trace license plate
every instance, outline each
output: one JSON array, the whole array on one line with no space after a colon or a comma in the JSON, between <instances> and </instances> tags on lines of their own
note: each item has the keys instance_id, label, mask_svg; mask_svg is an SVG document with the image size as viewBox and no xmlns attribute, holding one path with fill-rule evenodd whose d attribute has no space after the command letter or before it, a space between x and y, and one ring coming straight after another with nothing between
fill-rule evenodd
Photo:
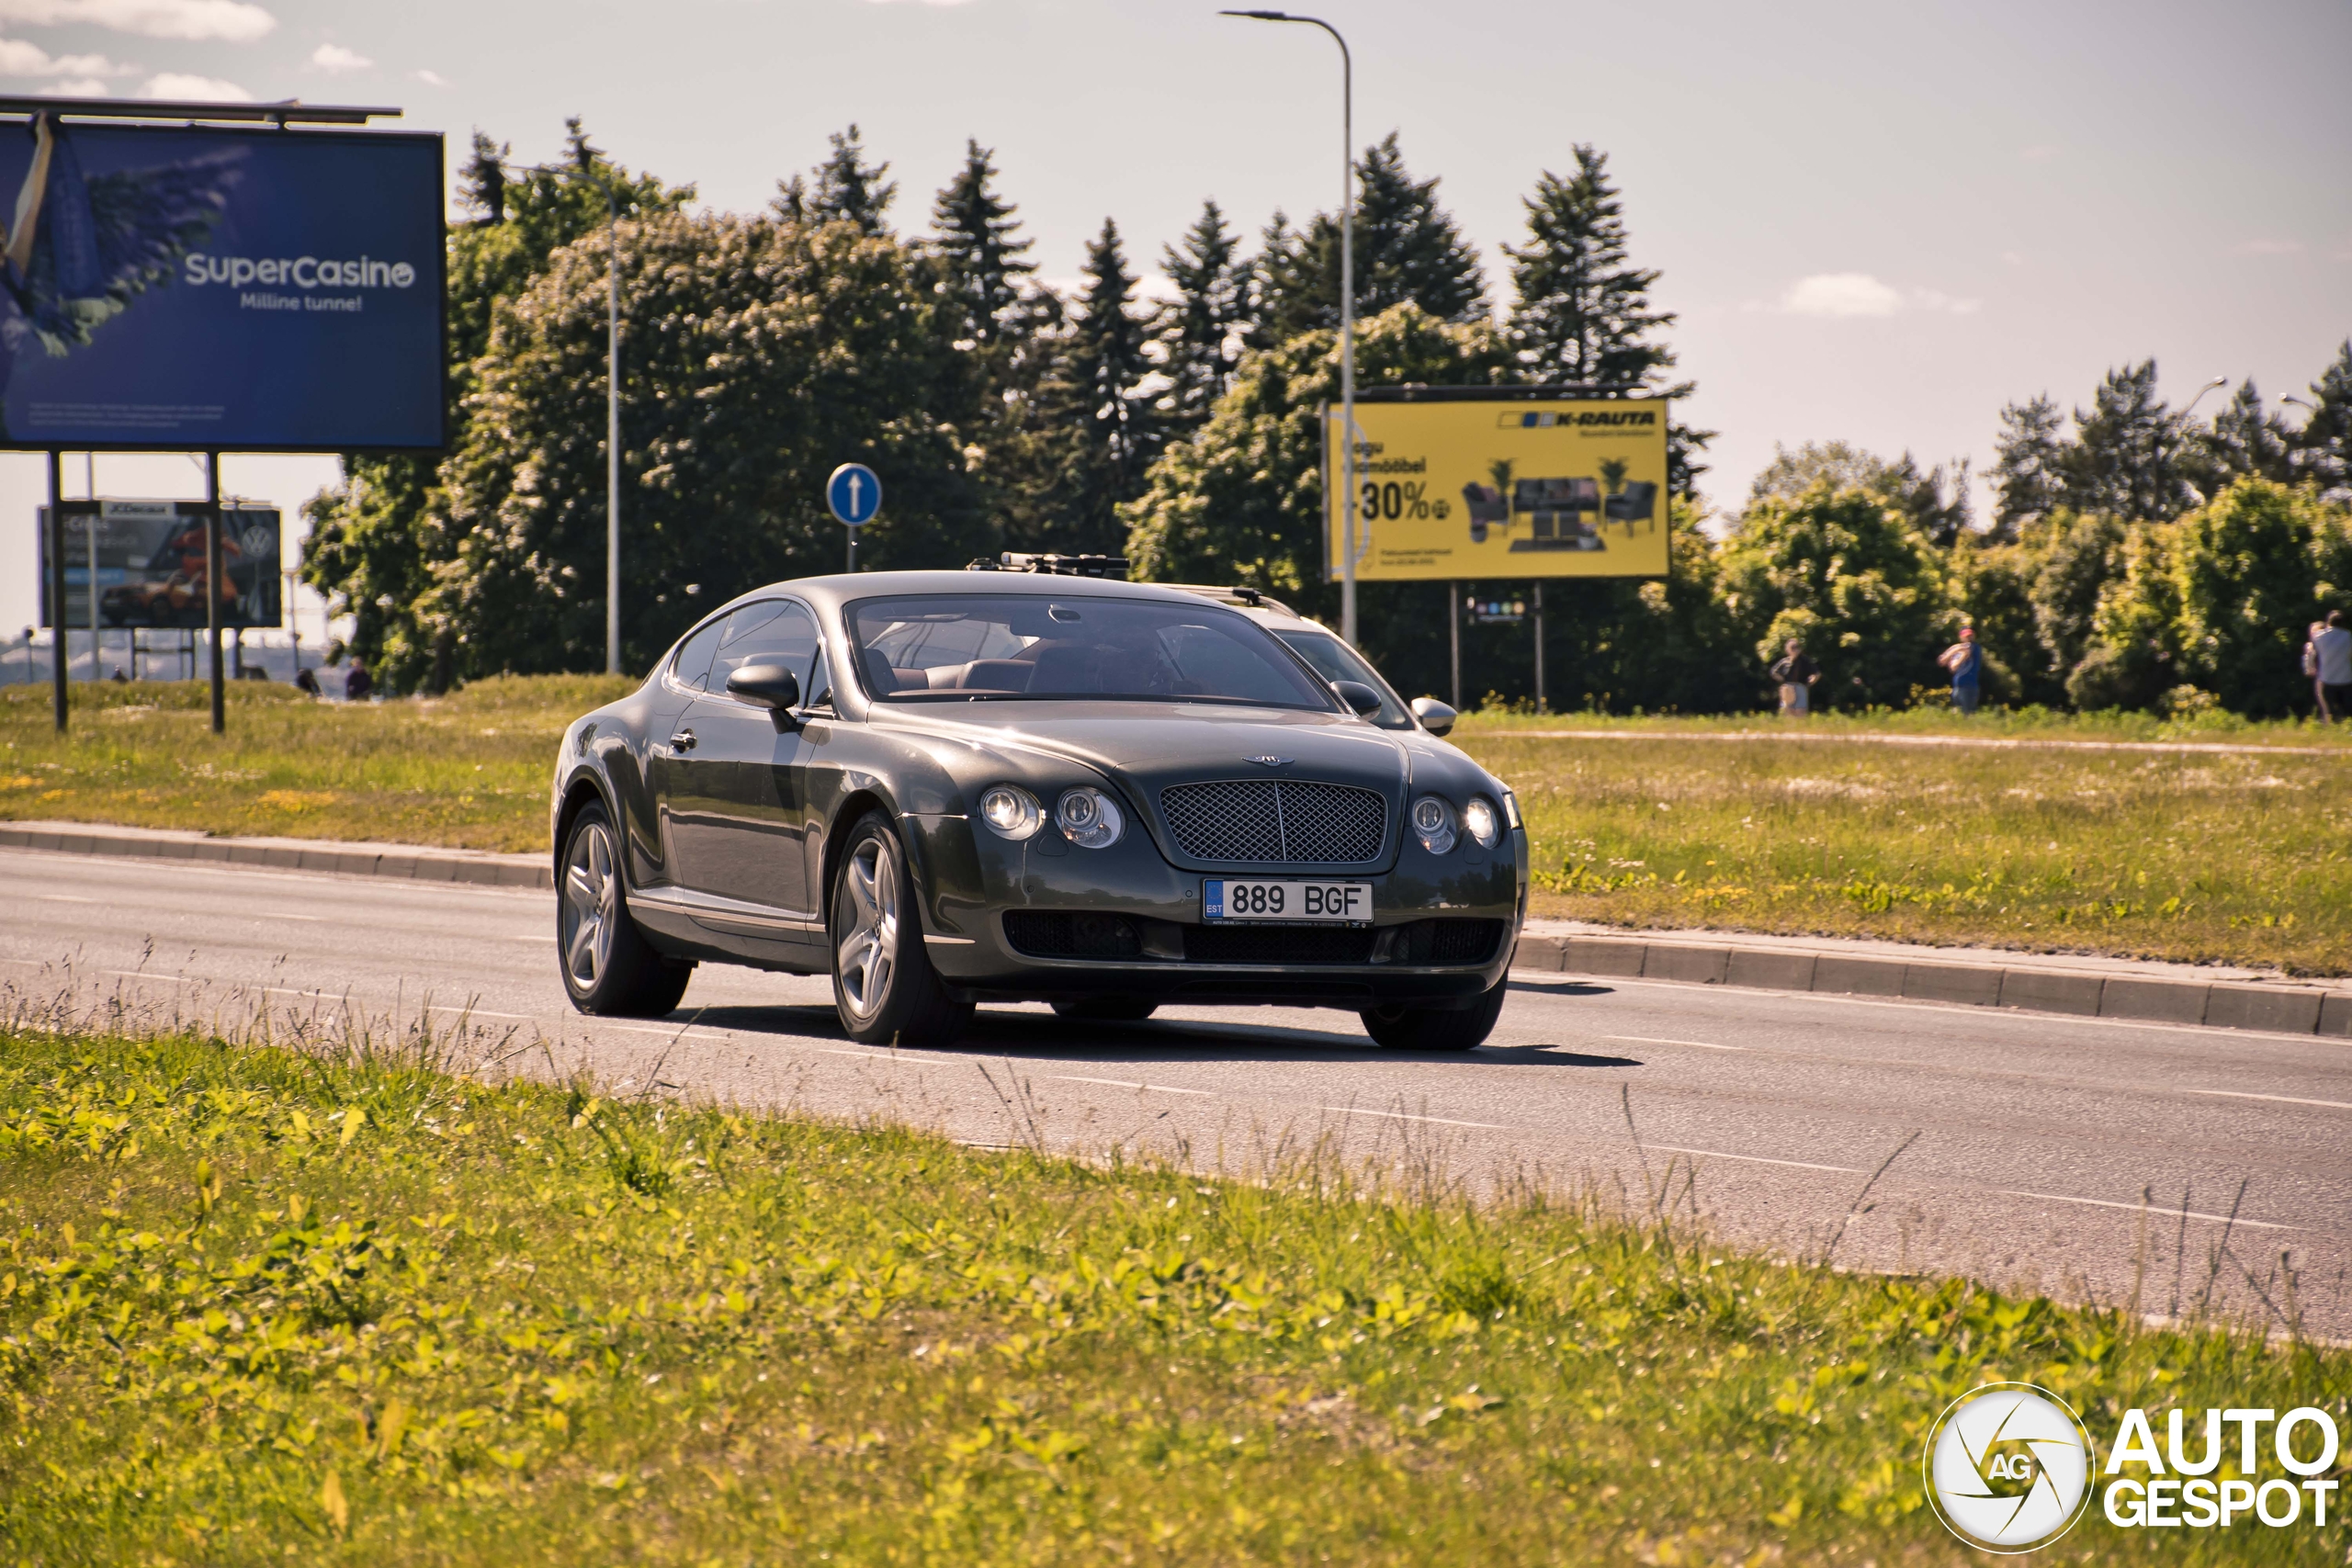
<instances>
[{"instance_id":1,"label":"license plate","mask_svg":"<svg viewBox=\"0 0 2352 1568\"><path fill-rule=\"evenodd\" d=\"M1211 879L1203 884L1203 908L1205 920L1227 923L1261 922L1369 923L1373 917L1373 888L1371 883Z\"/></svg>"}]
</instances>

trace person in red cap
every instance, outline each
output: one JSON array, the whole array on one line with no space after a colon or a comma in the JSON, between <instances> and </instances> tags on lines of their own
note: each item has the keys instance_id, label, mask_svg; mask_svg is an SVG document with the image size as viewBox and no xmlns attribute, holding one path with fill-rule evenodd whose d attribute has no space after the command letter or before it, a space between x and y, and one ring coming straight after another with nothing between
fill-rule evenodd
<instances>
[{"instance_id":1,"label":"person in red cap","mask_svg":"<svg viewBox=\"0 0 2352 1568\"><path fill-rule=\"evenodd\" d=\"M1973 626L1963 626L1959 633L1960 639L1940 656L1938 663L1951 673L1953 706L1960 714L1972 715L1978 709L1981 694L1982 652L1976 642Z\"/></svg>"}]
</instances>

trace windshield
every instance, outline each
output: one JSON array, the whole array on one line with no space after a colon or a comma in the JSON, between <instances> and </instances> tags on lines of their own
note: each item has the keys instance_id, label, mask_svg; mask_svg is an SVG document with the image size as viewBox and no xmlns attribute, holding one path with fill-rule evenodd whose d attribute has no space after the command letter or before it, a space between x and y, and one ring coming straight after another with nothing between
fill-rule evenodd
<instances>
[{"instance_id":1,"label":"windshield","mask_svg":"<svg viewBox=\"0 0 2352 1568\"><path fill-rule=\"evenodd\" d=\"M1368 661L1331 633L1314 626L1295 628L1281 627L1273 633L1329 681L1355 681L1369 686L1381 696L1381 708L1369 717L1371 722L1384 728L1408 730L1416 728L1412 716L1388 684Z\"/></svg>"},{"instance_id":2,"label":"windshield","mask_svg":"<svg viewBox=\"0 0 2352 1568\"><path fill-rule=\"evenodd\" d=\"M870 696L884 701L1073 700L1204 701L1331 711L1337 701L1251 620L1218 607L1076 594L1065 597L976 593L910 596L864 601L849 607L860 676Z\"/></svg>"}]
</instances>

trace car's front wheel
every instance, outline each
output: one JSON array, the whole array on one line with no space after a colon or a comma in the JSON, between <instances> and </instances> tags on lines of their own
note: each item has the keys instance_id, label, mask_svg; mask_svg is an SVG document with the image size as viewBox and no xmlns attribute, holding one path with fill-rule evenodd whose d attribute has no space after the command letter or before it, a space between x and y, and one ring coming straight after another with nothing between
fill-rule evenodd
<instances>
[{"instance_id":1,"label":"car's front wheel","mask_svg":"<svg viewBox=\"0 0 2352 1568\"><path fill-rule=\"evenodd\" d=\"M930 963L924 946L917 892L903 848L888 817L874 811L854 827L839 861L831 900L830 927L833 950L833 985L838 1013L846 1033L864 1043L922 1046L950 1044L966 1032L975 1010L949 997Z\"/></svg>"},{"instance_id":2,"label":"car's front wheel","mask_svg":"<svg viewBox=\"0 0 2352 1568\"><path fill-rule=\"evenodd\" d=\"M1451 1010L1401 1005L1365 1010L1359 1014L1365 1030L1379 1045L1393 1049L1454 1052L1473 1050L1487 1039L1498 1020L1508 989L1507 977L1500 979L1465 1009Z\"/></svg>"},{"instance_id":3,"label":"car's front wheel","mask_svg":"<svg viewBox=\"0 0 2352 1568\"><path fill-rule=\"evenodd\" d=\"M565 987L574 1007L584 1013L627 1017L658 1017L674 1010L688 984L694 964L664 957L647 942L629 914L619 862L617 840L603 805L592 803L573 819L566 842L559 896L559 956Z\"/></svg>"}]
</instances>

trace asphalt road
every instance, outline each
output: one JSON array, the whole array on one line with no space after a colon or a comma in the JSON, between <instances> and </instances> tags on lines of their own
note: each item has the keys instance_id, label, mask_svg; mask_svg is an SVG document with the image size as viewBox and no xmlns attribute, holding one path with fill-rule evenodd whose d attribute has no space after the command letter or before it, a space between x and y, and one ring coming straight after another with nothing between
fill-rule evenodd
<instances>
[{"instance_id":1,"label":"asphalt road","mask_svg":"<svg viewBox=\"0 0 2352 1568\"><path fill-rule=\"evenodd\" d=\"M1466 1058L1381 1052L1345 1013L1273 1009L1176 1009L1136 1027L1067 1024L1041 1007L983 1009L969 1040L953 1050L906 1053L856 1046L838 1032L826 982L704 966L672 1021L608 1022L571 1012L556 973L552 895L0 851L0 980L18 999L119 996L144 1009L236 1024L265 1004L277 1015L384 1023L428 1017L533 1073L590 1072L615 1089L676 1092L833 1116L899 1118L975 1144L1158 1151L1239 1175L1325 1138L1346 1160L1491 1187L1521 1177L1647 1204L1660 1190L1730 1239L1800 1254L1855 1268L1935 1270L2121 1303L2158 1314L2200 1303L2278 1322L2289 1307L2283 1253L2307 1333L2352 1338L2352 1045L2327 1040L1635 981L1520 976L1495 1037Z\"/></svg>"}]
</instances>

